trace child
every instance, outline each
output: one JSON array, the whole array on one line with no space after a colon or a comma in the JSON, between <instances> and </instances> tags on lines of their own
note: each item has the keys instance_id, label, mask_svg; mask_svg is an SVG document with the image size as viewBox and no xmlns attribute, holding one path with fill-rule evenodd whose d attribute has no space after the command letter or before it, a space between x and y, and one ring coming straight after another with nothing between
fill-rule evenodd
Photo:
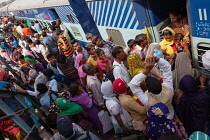
<instances>
[{"instance_id":1,"label":"child","mask_svg":"<svg viewBox=\"0 0 210 140\"><path fill-rule=\"evenodd\" d=\"M112 66L111 62L108 57L109 56L105 55L104 51L100 49L97 49L96 52L99 59L98 62L98 68L100 76L100 80L102 80L104 72L105 73L110 73L112 70Z\"/></svg>"},{"instance_id":2,"label":"child","mask_svg":"<svg viewBox=\"0 0 210 140\"><path fill-rule=\"evenodd\" d=\"M90 55L90 56L87 61L89 63L94 66L97 66L99 58L98 60L98 58L96 53L95 46L93 44L89 44L86 48L88 52Z\"/></svg>"},{"instance_id":3,"label":"child","mask_svg":"<svg viewBox=\"0 0 210 140\"><path fill-rule=\"evenodd\" d=\"M184 51L184 47L182 45L183 40L184 36L180 33L176 33L174 37L176 45L177 53L183 52Z\"/></svg>"}]
</instances>

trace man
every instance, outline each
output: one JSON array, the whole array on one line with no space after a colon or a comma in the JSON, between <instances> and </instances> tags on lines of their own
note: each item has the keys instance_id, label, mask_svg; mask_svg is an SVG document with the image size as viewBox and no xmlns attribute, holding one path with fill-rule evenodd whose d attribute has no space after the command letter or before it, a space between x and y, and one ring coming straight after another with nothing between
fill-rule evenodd
<instances>
[{"instance_id":1,"label":"man","mask_svg":"<svg viewBox=\"0 0 210 140\"><path fill-rule=\"evenodd\" d=\"M26 27L23 26L25 25L21 25L22 30L22 34L25 36L31 37L29 36L31 36L30 31L30 29Z\"/></svg>"},{"instance_id":2,"label":"man","mask_svg":"<svg viewBox=\"0 0 210 140\"><path fill-rule=\"evenodd\" d=\"M66 38L68 42L72 42L71 41L70 37L68 33L68 29L66 27L61 21L62 20L58 19L56 21L56 25L60 27L60 30L62 30L65 38Z\"/></svg>"},{"instance_id":3,"label":"man","mask_svg":"<svg viewBox=\"0 0 210 140\"><path fill-rule=\"evenodd\" d=\"M166 117L169 119L172 119L174 115L174 110L172 105L173 91L173 85L172 78L171 65L165 60L161 58L158 58L154 56L147 58L145 62L145 70L141 73L137 75L133 78L129 84L130 89L131 89L135 96L139 97L138 98L147 109L157 103L161 102L165 104L169 109L170 114ZM153 67L156 62L161 69L162 69L163 73L162 72L163 78L163 83L161 84L159 80L148 75ZM146 84L146 86L148 90L144 93L139 85L145 78Z\"/></svg>"},{"instance_id":4,"label":"man","mask_svg":"<svg viewBox=\"0 0 210 140\"><path fill-rule=\"evenodd\" d=\"M53 33L50 33L49 29L47 27L43 27L45 28L42 28L42 32L44 32L49 36L53 35L51 34Z\"/></svg>"},{"instance_id":5,"label":"man","mask_svg":"<svg viewBox=\"0 0 210 140\"><path fill-rule=\"evenodd\" d=\"M18 50L17 52L17 48L13 48L12 57L12 59L16 62L18 62L18 58L22 55ZM21 46L16 46L19 47Z\"/></svg>"},{"instance_id":6,"label":"man","mask_svg":"<svg viewBox=\"0 0 210 140\"><path fill-rule=\"evenodd\" d=\"M58 45L63 53L67 58L71 58L73 55L74 51L71 46L70 46L68 41L67 40L64 36L63 32L59 30L58 30L56 34L57 34L58 38L58 42L57 40Z\"/></svg>"},{"instance_id":7,"label":"man","mask_svg":"<svg viewBox=\"0 0 210 140\"><path fill-rule=\"evenodd\" d=\"M56 41L52 38L53 37L46 34L48 33L44 32L42 33L43 41L43 45L48 48L49 52L53 54L55 58L59 55L59 49L58 48L57 41Z\"/></svg>"},{"instance_id":8,"label":"man","mask_svg":"<svg viewBox=\"0 0 210 140\"><path fill-rule=\"evenodd\" d=\"M25 56L29 55L33 57L35 56L30 52L30 51L26 49L21 47L22 46L17 46L16 49L17 51L21 53L21 54Z\"/></svg>"},{"instance_id":9,"label":"man","mask_svg":"<svg viewBox=\"0 0 210 140\"><path fill-rule=\"evenodd\" d=\"M113 48L112 52L112 56L114 57L113 69L114 67L113 72L113 74L115 78L116 79L121 78L127 83L129 83L131 79L130 75L127 69L123 63L123 60L127 59L126 58L126 54L123 49L122 47L118 46L114 48Z\"/></svg>"},{"instance_id":10,"label":"man","mask_svg":"<svg viewBox=\"0 0 210 140\"><path fill-rule=\"evenodd\" d=\"M68 58L64 55L58 55L57 57L58 67L60 71L64 74L67 81L68 82L72 84L75 83L80 84L80 80L77 69L75 67L75 63L73 58Z\"/></svg>"},{"instance_id":11,"label":"man","mask_svg":"<svg viewBox=\"0 0 210 140\"><path fill-rule=\"evenodd\" d=\"M90 64L91 63L87 63L85 64L84 64L82 68L84 73L87 73L87 84L90 88L92 92L94 99L98 102L99 106L103 106L102 107L104 106L104 102L103 95L101 91L101 83L99 79L97 77L95 73L96 73L96 67Z\"/></svg>"},{"instance_id":12,"label":"man","mask_svg":"<svg viewBox=\"0 0 210 140\"><path fill-rule=\"evenodd\" d=\"M74 38L71 42L72 47L75 49L74 57L75 57L79 54L84 54L84 55L87 61L89 57L89 52L88 54L87 50L80 46L79 42L75 39Z\"/></svg>"},{"instance_id":13,"label":"man","mask_svg":"<svg viewBox=\"0 0 210 140\"><path fill-rule=\"evenodd\" d=\"M42 29L38 21L35 21L35 23L34 28L37 33L39 33L43 30Z\"/></svg>"},{"instance_id":14,"label":"man","mask_svg":"<svg viewBox=\"0 0 210 140\"><path fill-rule=\"evenodd\" d=\"M48 62L49 62L47 66L48 69L49 67L52 71L53 69L53 73L54 71L55 75L59 75L60 74L57 68L57 63L55 58L53 54L51 54L51 53L47 55Z\"/></svg>"},{"instance_id":15,"label":"man","mask_svg":"<svg viewBox=\"0 0 210 140\"><path fill-rule=\"evenodd\" d=\"M149 44L148 46L148 41L146 35L144 34L140 34L135 37L135 42L138 46L135 47L140 49L136 50L139 51L141 59L143 60L141 61L144 61L146 57L146 55L148 48Z\"/></svg>"},{"instance_id":16,"label":"man","mask_svg":"<svg viewBox=\"0 0 210 140\"><path fill-rule=\"evenodd\" d=\"M100 36L95 36L92 38L92 42L95 46L95 49L102 49L104 51L105 55L107 55L112 62L113 59L112 52L111 51L111 47L107 44L103 42L102 41L99 37Z\"/></svg>"},{"instance_id":17,"label":"man","mask_svg":"<svg viewBox=\"0 0 210 140\"><path fill-rule=\"evenodd\" d=\"M101 140L91 132L87 131L88 132L79 132L75 130L71 122L67 116L61 115L57 118L57 128L58 132L54 134L52 138L49 140Z\"/></svg>"}]
</instances>

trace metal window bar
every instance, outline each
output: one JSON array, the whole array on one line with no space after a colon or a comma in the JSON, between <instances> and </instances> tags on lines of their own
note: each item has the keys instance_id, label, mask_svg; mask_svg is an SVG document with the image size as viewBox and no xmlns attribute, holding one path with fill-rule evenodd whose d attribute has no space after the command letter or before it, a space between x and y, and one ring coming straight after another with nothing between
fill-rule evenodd
<instances>
[{"instance_id":1,"label":"metal window bar","mask_svg":"<svg viewBox=\"0 0 210 140\"><path fill-rule=\"evenodd\" d=\"M126 45L122 35L120 31L115 29L106 29L108 36L110 36L112 39L113 42L117 47L118 45L124 48L126 48Z\"/></svg>"}]
</instances>

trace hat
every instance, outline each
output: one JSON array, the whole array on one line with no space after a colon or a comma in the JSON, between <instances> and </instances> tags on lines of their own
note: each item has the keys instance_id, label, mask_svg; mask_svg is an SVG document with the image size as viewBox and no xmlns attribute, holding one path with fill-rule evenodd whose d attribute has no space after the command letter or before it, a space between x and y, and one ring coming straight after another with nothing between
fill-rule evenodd
<instances>
[{"instance_id":1,"label":"hat","mask_svg":"<svg viewBox=\"0 0 210 140\"><path fill-rule=\"evenodd\" d=\"M210 69L210 50L209 50L205 52L202 57L203 66L208 69Z\"/></svg>"},{"instance_id":2,"label":"hat","mask_svg":"<svg viewBox=\"0 0 210 140\"><path fill-rule=\"evenodd\" d=\"M114 91L118 94L127 94L127 87L124 81L120 78L116 79L113 83L113 87Z\"/></svg>"},{"instance_id":3,"label":"hat","mask_svg":"<svg viewBox=\"0 0 210 140\"><path fill-rule=\"evenodd\" d=\"M61 135L66 138L68 138L72 136L73 132L73 128L72 123L67 116L61 115L57 118L57 129L60 134Z\"/></svg>"},{"instance_id":4,"label":"hat","mask_svg":"<svg viewBox=\"0 0 210 140\"><path fill-rule=\"evenodd\" d=\"M92 34L91 33L87 33L86 36L87 39L92 38Z\"/></svg>"},{"instance_id":5,"label":"hat","mask_svg":"<svg viewBox=\"0 0 210 140\"><path fill-rule=\"evenodd\" d=\"M35 78L39 75L37 71L33 69L32 68L29 72L29 75L30 77L35 79Z\"/></svg>"}]
</instances>

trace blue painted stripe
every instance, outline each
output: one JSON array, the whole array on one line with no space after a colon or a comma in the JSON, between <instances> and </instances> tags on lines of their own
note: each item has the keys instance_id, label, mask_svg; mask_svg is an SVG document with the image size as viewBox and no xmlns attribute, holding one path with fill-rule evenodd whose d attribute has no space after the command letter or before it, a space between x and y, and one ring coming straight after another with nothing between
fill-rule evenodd
<instances>
[{"instance_id":1,"label":"blue painted stripe","mask_svg":"<svg viewBox=\"0 0 210 140\"><path fill-rule=\"evenodd\" d=\"M126 0L126 4L124 4L124 9L122 15L122 17L119 27L122 28L124 23L125 23L126 16L128 15L128 11L130 6L130 2L129 4L128 0Z\"/></svg>"},{"instance_id":2,"label":"blue painted stripe","mask_svg":"<svg viewBox=\"0 0 210 140\"><path fill-rule=\"evenodd\" d=\"M108 9L107 7L108 10L106 12L106 17L104 23L105 21L104 25L107 26L108 24L108 19L109 21L111 11L110 8L112 8L112 5L111 2L112 4L111 0L108 0Z\"/></svg>"},{"instance_id":3,"label":"blue painted stripe","mask_svg":"<svg viewBox=\"0 0 210 140\"><path fill-rule=\"evenodd\" d=\"M111 9L112 9L111 11L110 9L111 13L109 17L109 21L107 26L110 26L111 21L114 17L113 16L114 10L116 6L116 1L112 2L111 5L113 5Z\"/></svg>"},{"instance_id":4,"label":"blue painted stripe","mask_svg":"<svg viewBox=\"0 0 210 140\"><path fill-rule=\"evenodd\" d=\"M117 6L116 7L117 9L114 16L113 15L114 20L112 24L111 25L111 26L115 26L116 20L117 22L117 17L119 17L119 11L121 6L122 0L118 0L120 1L117 1Z\"/></svg>"},{"instance_id":5,"label":"blue painted stripe","mask_svg":"<svg viewBox=\"0 0 210 140\"><path fill-rule=\"evenodd\" d=\"M126 28L130 22L133 22L131 21L130 21L132 14L131 16L132 5L130 5L125 19L124 18L124 22L122 28Z\"/></svg>"},{"instance_id":6,"label":"blue painted stripe","mask_svg":"<svg viewBox=\"0 0 210 140\"><path fill-rule=\"evenodd\" d=\"M97 25L100 25L100 21L102 13L102 1L99 1L99 7L98 12Z\"/></svg>"}]
</instances>

